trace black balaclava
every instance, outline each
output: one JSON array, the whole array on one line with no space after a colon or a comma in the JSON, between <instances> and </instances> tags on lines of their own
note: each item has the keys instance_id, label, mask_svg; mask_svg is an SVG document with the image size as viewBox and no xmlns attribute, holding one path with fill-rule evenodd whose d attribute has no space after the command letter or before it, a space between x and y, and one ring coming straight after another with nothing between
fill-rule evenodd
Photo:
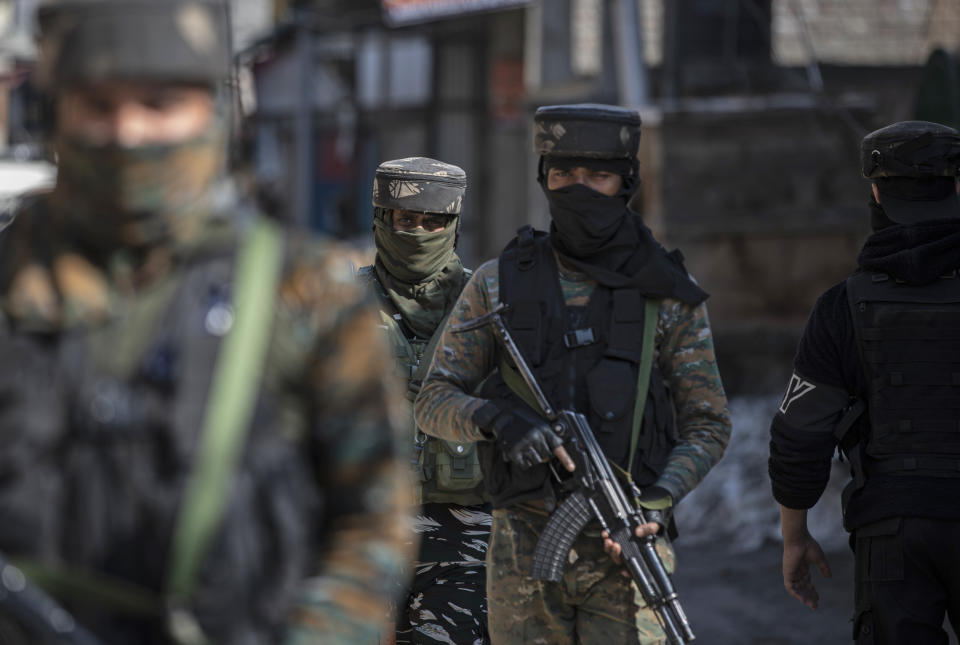
<instances>
[{"instance_id":1,"label":"black balaclava","mask_svg":"<svg viewBox=\"0 0 960 645\"><path fill-rule=\"evenodd\" d=\"M879 204L871 193L868 206L870 210L871 229L876 232L898 224L890 219L880 203Z\"/></svg>"},{"instance_id":2,"label":"black balaclava","mask_svg":"<svg viewBox=\"0 0 960 645\"><path fill-rule=\"evenodd\" d=\"M910 284L927 284L960 267L960 204L956 200L955 180L950 177L927 178L920 180L913 178L890 177L876 179L882 201L889 200L891 195L900 200L900 213L907 213L911 223L901 223L893 220L882 204L871 197L870 203L872 234L865 243L858 258L858 264L862 270L881 272Z\"/></svg>"},{"instance_id":3,"label":"black balaclava","mask_svg":"<svg viewBox=\"0 0 960 645\"><path fill-rule=\"evenodd\" d=\"M602 285L613 288L633 287L652 297L673 297L690 304L698 304L708 297L666 253L637 214L626 206L639 186L635 163L628 159L599 159L572 157L554 157L549 155L542 158L538 178L548 202L552 220L550 232L551 243L564 262L583 272ZM624 182L616 194L607 196L584 185L577 184L554 190L547 189L547 175L550 168L570 169L580 167L619 174Z\"/></svg>"}]
</instances>

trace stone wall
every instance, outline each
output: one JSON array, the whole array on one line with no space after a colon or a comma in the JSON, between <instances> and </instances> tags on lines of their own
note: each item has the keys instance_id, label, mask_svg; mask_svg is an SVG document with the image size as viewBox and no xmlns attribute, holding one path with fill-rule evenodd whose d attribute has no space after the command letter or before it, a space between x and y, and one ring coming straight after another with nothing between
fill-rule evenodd
<instances>
[{"instance_id":1,"label":"stone wall","mask_svg":"<svg viewBox=\"0 0 960 645\"><path fill-rule=\"evenodd\" d=\"M660 167L646 174L646 178L659 178L656 184L647 181L646 215L669 247L680 247L686 257L686 266L711 295L709 305L721 366L728 389L734 394L775 392L782 388L792 366L792 356L806 317L819 294L851 272L859 248L868 232L868 186L859 173L857 151L861 133L813 104L804 107L802 96L743 100L741 105L709 103L663 115L657 133ZM852 116L869 121L869 110L861 107L850 110Z\"/></svg>"}]
</instances>

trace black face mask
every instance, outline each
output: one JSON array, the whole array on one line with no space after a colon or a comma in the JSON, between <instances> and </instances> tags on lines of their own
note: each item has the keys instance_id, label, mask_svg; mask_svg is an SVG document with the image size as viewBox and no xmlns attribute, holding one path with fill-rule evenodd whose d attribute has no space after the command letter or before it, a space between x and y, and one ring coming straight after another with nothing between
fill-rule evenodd
<instances>
[{"instance_id":1,"label":"black face mask","mask_svg":"<svg viewBox=\"0 0 960 645\"><path fill-rule=\"evenodd\" d=\"M693 305L702 302L708 296L689 279L682 267L674 263L653 237L638 215L627 208L627 201L633 192L634 184L628 177L616 195L608 196L582 185L578 184L551 191L543 184L553 220L550 235L551 244L568 265L583 272L602 285L612 288L634 288L651 297L663 297L672 296Z\"/></svg>"},{"instance_id":2,"label":"black face mask","mask_svg":"<svg viewBox=\"0 0 960 645\"><path fill-rule=\"evenodd\" d=\"M620 192L610 197L581 184L576 184L554 190L545 189L553 223L551 234L555 246L562 254L583 260L596 260L611 270L616 270L631 253L637 240L631 227L625 225L629 214L624 197Z\"/></svg>"},{"instance_id":3,"label":"black face mask","mask_svg":"<svg viewBox=\"0 0 960 645\"><path fill-rule=\"evenodd\" d=\"M896 225L898 225L889 218L883 208L874 198L871 193L869 204L871 219L871 227L873 231L879 231Z\"/></svg>"}]
</instances>

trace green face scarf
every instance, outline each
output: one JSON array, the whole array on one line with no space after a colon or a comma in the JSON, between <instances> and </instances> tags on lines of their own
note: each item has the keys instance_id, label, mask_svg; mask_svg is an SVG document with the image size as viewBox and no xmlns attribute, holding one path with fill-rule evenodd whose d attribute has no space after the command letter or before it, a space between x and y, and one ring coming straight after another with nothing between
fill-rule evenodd
<instances>
[{"instance_id":1,"label":"green face scarf","mask_svg":"<svg viewBox=\"0 0 960 645\"><path fill-rule=\"evenodd\" d=\"M376 218L375 223L374 239L378 256L388 271L397 279L409 283L417 283L431 279L445 267L454 253L454 246L456 238L456 226L453 220L444 230L435 232L418 231L412 232L394 231L390 222L384 220L391 216L387 214L384 219Z\"/></svg>"},{"instance_id":2,"label":"green face scarf","mask_svg":"<svg viewBox=\"0 0 960 645\"><path fill-rule=\"evenodd\" d=\"M53 196L54 202L75 234L96 248L113 249L120 247L142 248L160 244L188 240L197 235L210 209L212 187L223 171L225 156L225 130L216 124L197 137L174 143L127 147L114 144L92 144L76 138L61 136L56 140L59 163L57 184Z\"/></svg>"},{"instance_id":3,"label":"green face scarf","mask_svg":"<svg viewBox=\"0 0 960 645\"><path fill-rule=\"evenodd\" d=\"M443 230L431 233L423 231L411 232L394 231L391 224L379 216L375 219L374 236L377 253L375 268L378 277L407 326L420 338L430 338L456 300L462 285L463 267L454 250L456 235L456 225L454 221Z\"/></svg>"}]
</instances>

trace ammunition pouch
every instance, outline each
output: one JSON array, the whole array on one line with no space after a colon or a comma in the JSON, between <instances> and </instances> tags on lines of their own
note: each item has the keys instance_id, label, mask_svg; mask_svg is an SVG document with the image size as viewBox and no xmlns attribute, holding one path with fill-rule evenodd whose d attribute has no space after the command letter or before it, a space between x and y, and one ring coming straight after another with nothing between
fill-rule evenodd
<instances>
[{"instance_id":1,"label":"ammunition pouch","mask_svg":"<svg viewBox=\"0 0 960 645\"><path fill-rule=\"evenodd\" d=\"M421 503L454 503L466 506L484 503L482 484L483 478L479 463L476 443L458 443L426 436L419 433L426 438L420 451L417 465L421 490Z\"/></svg>"}]
</instances>

